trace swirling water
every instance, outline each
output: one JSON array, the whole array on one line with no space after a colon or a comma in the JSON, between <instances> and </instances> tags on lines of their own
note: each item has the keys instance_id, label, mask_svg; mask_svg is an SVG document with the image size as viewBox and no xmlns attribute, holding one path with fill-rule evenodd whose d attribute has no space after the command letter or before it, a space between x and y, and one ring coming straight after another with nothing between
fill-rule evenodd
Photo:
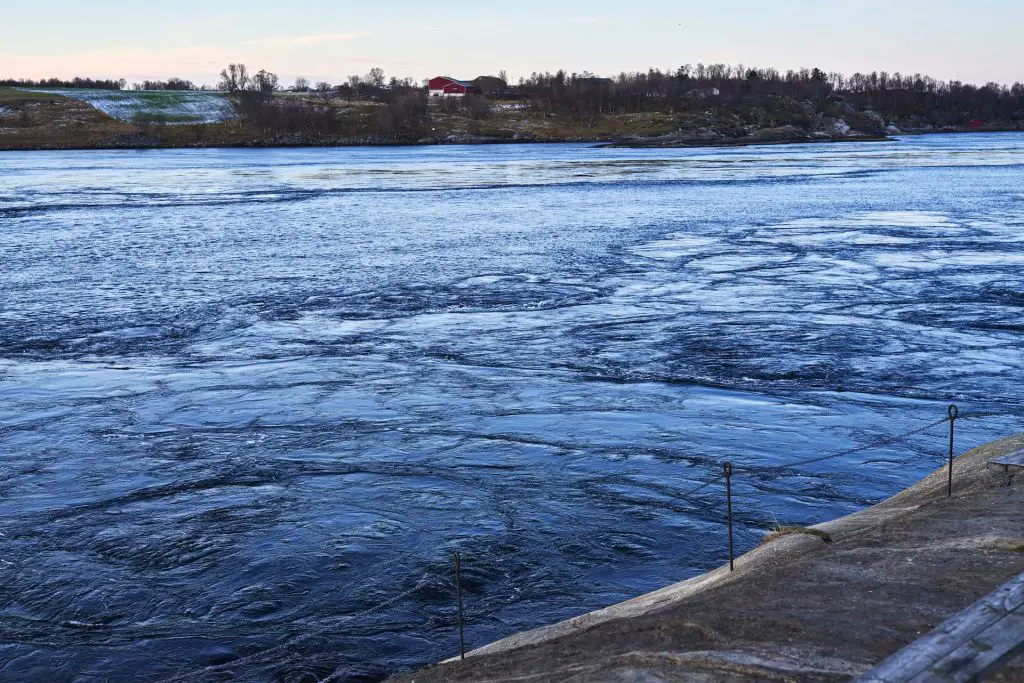
<instances>
[{"instance_id":1,"label":"swirling water","mask_svg":"<svg viewBox=\"0 0 1024 683\"><path fill-rule=\"evenodd\" d=\"M428 148L4 153L0 160L0 677L6 680L370 680L449 656L457 650L450 552L462 551L470 646L594 609L721 565L725 556L721 487L711 486L689 500L681 495L734 461L740 547L749 549L772 522L811 524L864 507L895 492L944 462L945 424L898 443L794 469L786 462L855 447L942 417L950 400L968 410L1012 413L958 424L959 449L1024 429L1024 135L908 137L894 142L713 150L609 150L574 145Z\"/></svg>"}]
</instances>

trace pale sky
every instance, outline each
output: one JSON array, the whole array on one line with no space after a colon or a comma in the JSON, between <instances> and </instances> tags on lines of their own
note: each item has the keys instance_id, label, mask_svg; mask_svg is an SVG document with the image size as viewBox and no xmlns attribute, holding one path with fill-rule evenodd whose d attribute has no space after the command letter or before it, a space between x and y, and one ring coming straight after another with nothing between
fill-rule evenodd
<instances>
[{"instance_id":1,"label":"pale sky","mask_svg":"<svg viewBox=\"0 0 1024 683\"><path fill-rule=\"evenodd\" d=\"M603 75L658 67L664 70L686 64L725 62L784 69L817 66L827 71L920 73L978 83L1024 81L1024 1L1020 0L707 0L521 0L503 3L463 0L382 0L375 2L340 0L177 0L160 2L116 0L0 0L0 77L124 77L130 81L175 76L213 85L222 66L234 60L278 73L286 84L298 76L335 83L379 65L391 76L421 78L444 74L467 78L507 70L514 78L536 71L589 71Z\"/></svg>"}]
</instances>

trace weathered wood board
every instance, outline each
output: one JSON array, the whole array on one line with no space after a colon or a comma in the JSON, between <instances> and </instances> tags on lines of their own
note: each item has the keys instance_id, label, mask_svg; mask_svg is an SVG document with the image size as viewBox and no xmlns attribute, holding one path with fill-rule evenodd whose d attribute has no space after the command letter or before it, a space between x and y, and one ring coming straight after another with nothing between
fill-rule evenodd
<instances>
[{"instance_id":1,"label":"weathered wood board","mask_svg":"<svg viewBox=\"0 0 1024 683\"><path fill-rule=\"evenodd\" d=\"M1010 662L1015 656L1024 653L1024 574L1021 574L973 605L944 622L933 631L885 660L881 665L857 679L857 683L923 683L927 681L946 683L966 683L982 680Z\"/></svg>"},{"instance_id":2,"label":"weathered wood board","mask_svg":"<svg viewBox=\"0 0 1024 683\"><path fill-rule=\"evenodd\" d=\"M1024 473L1024 450L1020 450L994 459L989 462L989 467L1006 472L1015 473Z\"/></svg>"}]
</instances>

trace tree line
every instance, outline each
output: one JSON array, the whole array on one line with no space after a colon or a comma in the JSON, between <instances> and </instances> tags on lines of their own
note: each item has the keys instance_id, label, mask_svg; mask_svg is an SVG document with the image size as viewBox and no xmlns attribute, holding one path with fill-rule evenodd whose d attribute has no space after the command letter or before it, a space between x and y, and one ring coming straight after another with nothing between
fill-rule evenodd
<instances>
[{"instance_id":1,"label":"tree line","mask_svg":"<svg viewBox=\"0 0 1024 683\"><path fill-rule=\"evenodd\" d=\"M128 86L127 79L97 79L77 77L69 80L54 78L36 80L28 79L0 79L0 87L52 88L122 90ZM192 81L176 77L172 77L165 80L146 80L132 84L131 89L137 91L192 91L209 89L208 86L198 86Z\"/></svg>"},{"instance_id":2,"label":"tree line","mask_svg":"<svg viewBox=\"0 0 1024 683\"><path fill-rule=\"evenodd\" d=\"M704 112L710 109L737 115L737 126L810 125L815 116L828 113L863 128L884 128L883 120L911 121L917 125L962 126L974 121L1008 121L1024 119L1024 86L989 83L981 87L956 81L943 82L927 76L880 72L848 76L815 68L781 72L775 69L721 64L696 64L667 71L625 72L608 79L589 73L534 73L513 84L506 83L507 75L489 79L506 86L494 89L488 99L474 96L435 100L432 105L444 112L462 114L474 121L488 117L494 99L515 101L535 115L565 116L590 123L605 115L653 112ZM352 76L337 85L300 78L287 90L310 95L302 98L271 98L267 96L282 88L276 75L262 71L252 76L244 65L232 64L222 72L220 88L239 95L242 117L263 132L339 135L370 134L408 139L431 135L431 113L424 86L411 79L390 79L377 67L363 76ZM337 116L330 104L333 99L374 101L379 103L374 120ZM867 109L879 115L875 119L865 118Z\"/></svg>"},{"instance_id":3,"label":"tree line","mask_svg":"<svg viewBox=\"0 0 1024 683\"><path fill-rule=\"evenodd\" d=\"M263 70L251 75L245 64L233 63L221 71L217 89L231 93L246 92L254 92L271 93L280 89L280 81L276 74Z\"/></svg>"},{"instance_id":4,"label":"tree line","mask_svg":"<svg viewBox=\"0 0 1024 683\"><path fill-rule=\"evenodd\" d=\"M93 89L120 90L125 87L128 82L124 79L97 79L76 77L69 80L54 78L36 80L28 79L0 79L0 87L23 87Z\"/></svg>"},{"instance_id":5,"label":"tree line","mask_svg":"<svg viewBox=\"0 0 1024 683\"><path fill-rule=\"evenodd\" d=\"M261 69L253 74L244 63L232 63L221 71L217 89L235 95L244 118L263 130L346 134L357 129L375 134L407 137L425 135L431 130L429 104L449 113L463 113L473 120L488 117L493 100L513 101L536 115L564 116L587 122L605 115L716 110L737 115L742 124L775 125L801 124L824 112L840 117L854 117L869 109L887 120L900 120L936 126L962 126L974 121L1024 121L1024 84L1007 86L992 82L980 85L938 80L925 75L878 72L845 75L814 68L782 72L776 69L724 64L689 64L665 71L624 72L607 79L588 73L534 73L511 84L506 73L486 79L498 83L485 98L473 97L429 102L424 82L390 77L377 66L363 75L351 75L337 85L322 80L314 84L302 77L286 88L275 73ZM1 86L124 89L125 80L78 78L63 80L54 78L36 81L20 79L0 80ZM373 121L342 120L330 103L335 99L372 101L380 103ZM197 90L195 83L178 77L161 81L144 81L131 86L139 90ZM283 90L307 95L300 98L277 98L269 96Z\"/></svg>"},{"instance_id":6,"label":"tree line","mask_svg":"<svg viewBox=\"0 0 1024 683\"><path fill-rule=\"evenodd\" d=\"M175 77L172 77L164 81L154 80L145 80L141 82L133 83L132 89L138 91L193 91L207 89L204 87L198 87L192 81Z\"/></svg>"},{"instance_id":7,"label":"tree line","mask_svg":"<svg viewBox=\"0 0 1024 683\"><path fill-rule=\"evenodd\" d=\"M980 86L954 81L940 81L927 76L880 72L847 76L818 69L804 69L782 73L775 69L716 64L708 65L683 65L674 71L650 70L646 72L622 73L613 78L598 78L591 74L535 73L517 83L515 95L522 103L542 112L586 116L714 107L737 109L753 104L767 104L774 98L785 98L818 106L832 99L840 99L862 109L871 109L883 115L927 119L936 125L958 125L973 119L1006 120L1024 118L1024 85L1017 83L1011 86L990 83Z\"/></svg>"},{"instance_id":8,"label":"tree line","mask_svg":"<svg viewBox=\"0 0 1024 683\"><path fill-rule=\"evenodd\" d=\"M1008 86L992 82L980 86L956 81L941 81L925 75L878 72L845 75L816 68L782 71L776 69L720 64L688 64L668 71L624 72L612 78L602 78L590 73L534 73L512 85L503 71L495 81L508 85L493 92L490 98L516 101L534 112L593 120L604 115L717 108L739 112L756 108L771 113L781 109L825 111L837 100L848 104L847 113L869 109L888 119L910 119L935 126L964 125L973 120L1004 121L1024 119L1024 84ZM325 98L371 99L399 109L383 117L403 121L408 128L425 128L425 122L410 122L406 119L422 109L418 106L397 106L395 102L412 102L425 88L411 79L387 78L383 70L376 67L363 76L353 75L337 86L323 81L314 85L304 78L298 78L289 91L320 94ZM252 77L244 65L231 65L221 73L220 89L232 92L272 92L281 88L278 76L262 70ZM473 118L486 117L488 104L470 96L458 102L443 102L443 107L463 110Z\"/></svg>"},{"instance_id":9,"label":"tree line","mask_svg":"<svg viewBox=\"0 0 1024 683\"><path fill-rule=\"evenodd\" d=\"M263 70L252 74L246 65L233 63L221 71L218 89L234 95L242 119L261 134L283 137L296 135L309 136L338 136L354 138L371 138L376 141L416 139L425 135L430 131L430 119L425 89L411 79L388 79L383 69L374 66L366 75L350 75L343 83L335 85L325 81L313 84L300 76L287 91L306 95L302 97L272 97L283 89L277 75ZM370 110L350 112L342 117L332 104L334 100L363 100L376 102L381 105Z\"/></svg>"}]
</instances>

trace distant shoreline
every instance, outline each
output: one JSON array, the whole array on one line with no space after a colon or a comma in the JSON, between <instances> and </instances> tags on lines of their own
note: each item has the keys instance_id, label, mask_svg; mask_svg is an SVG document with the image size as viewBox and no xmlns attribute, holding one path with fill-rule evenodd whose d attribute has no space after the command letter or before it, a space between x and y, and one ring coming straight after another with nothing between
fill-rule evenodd
<instances>
[{"instance_id":1,"label":"distant shoreline","mask_svg":"<svg viewBox=\"0 0 1024 683\"><path fill-rule=\"evenodd\" d=\"M350 94L243 93L239 94L163 91L47 90L0 87L0 151L159 149L391 147L543 143L577 143L626 148L707 148L809 143L891 141L895 135L972 132L1024 131L1024 119L990 107L984 119L921 105L890 112L883 103L856 92L824 95L814 87L786 96L774 92L797 86L779 82L757 95L749 84L736 85L730 95L716 87L679 93L674 85L659 96L642 87L639 93L651 101L624 100L610 84L593 93L585 80L574 92L539 90L530 101L509 102L470 97L460 100L426 97L420 90L382 91L366 99Z\"/></svg>"},{"instance_id":2,"label":"distant shoreline","mask_svg":"<svg viewBox=\"0 0 1024 683\"><path fill-rule=\"evenodd\" d=\"M587 139L574 138L533 140L529 139L470 138L455 140L439 140L427 142L350 140L317 143L308 141L252 141L233 143L216 142L183 144L146 142L113 144L11 146L0 143L0 152L105 151L215 149L319 149L364 147L401 148L510 145L584 144L603 149L705 149L810 144L824 144L898 141L898 137L940 135L1022 133L1021 129L1007 128L914 131L904 131L882 136L858 136L798 139L771 139L727 138L703 141L689 141L672 144L656 144L657 138L646 139L642 138L620 139L599 138Z\"/></svg>"}]
</instances>

